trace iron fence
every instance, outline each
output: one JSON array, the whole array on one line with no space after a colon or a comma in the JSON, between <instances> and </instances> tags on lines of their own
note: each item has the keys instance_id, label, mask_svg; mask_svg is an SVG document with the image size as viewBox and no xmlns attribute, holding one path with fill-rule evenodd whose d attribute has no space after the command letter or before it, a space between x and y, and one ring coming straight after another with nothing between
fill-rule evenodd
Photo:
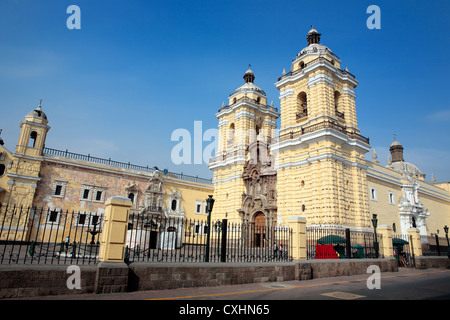
<instances>
[{"instance_id":1,"label":"iron fence","mask_svg":"<svg viewBox=\"0 0 450 320\"><path fill-rule=\"evenodd\" d=\"M436 234L430 234L432 235L422 236L421 235L422 252L424 256L446 256L448 251L448 247L449 247L447 238L441 237L440 237Z\"/></svg>"},{"instance_id":2,"label":"iron fence","mask_svg":"<svg viewBox=\"0 0 450 320\"><path fill-rule=\"evenodd\" d=\"M412 236L407 234L394 234L392 242L393 246L394 256L398 262L399 266L404 267L415 267L415 257Z\"/></svg>"},{"instance_id":3,"label":"iron fence","mask_svg":"<svg viewBox=\"0 0 450 320\"><path fill-rule=\"evenodd\" d=\"M306 228L306 237L307 259L348 259L379 258L379 243L383 240L380 234L375 235L373 232L357 231L339 228L328 228L317 226L310 226Z\"/></svg>"},{"instance_id":4,"label":"iron fence","mask_svg":"<svg viewBox=\"0 0 450 320\"><path fill-rule=\"evenodd\" d=\"M159 215L131 214L128 228L126 252L126 262L142 261L165 262L255 262L292 261L290 250L292 243L292 230L288 228L260 226L254 224L230 223L225 219L220 221L212 222L210 231L206 220L194 220L177 217L166 218Z\"/></svg>"},{"instance_id":5,"label":"iron fence","mask_svg":"<svg viewBox=\"0 0 450 320\"><path fill-rule=\"evenodd\" d=\"M101 231L103 216L97 213L62 210L47 208L6 206L0 208L0 264L92 264L98 262L98 254L99 248L98 235Z\"/></svg>"}]
</instances>

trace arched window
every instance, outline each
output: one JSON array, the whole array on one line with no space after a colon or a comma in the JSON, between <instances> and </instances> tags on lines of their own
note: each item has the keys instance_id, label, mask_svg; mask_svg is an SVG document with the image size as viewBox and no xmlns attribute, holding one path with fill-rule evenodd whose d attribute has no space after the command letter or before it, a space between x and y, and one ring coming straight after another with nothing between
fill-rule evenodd
<instances>
[{"instance_id":1,"label":"arched window","mask_svg":"<svg viewBox=\"0 0 450 320\"><path fill-rule=\"evenodd\" d=\"M300 92L297 97L297 119L300 119L307 116L308 115L307 104L307 94L304 92Z\"/></svg>"},{"instance_id":2,"label":"arched window","mask_svg":"<svg viewBox=\"0 0 450 320\"><path fill-rule=\"evenodd\" d=\"M228 136L227 141L228 146L231 146L234 142L235 131L235 127L234 123L232 123L229 128Z\"/></svg>"},{"instance_id":3,"label":"arched window","mask_svg":"<svg viewBox=\"0 0 450 320\"><path fill-rule=\"evenodd\" d=\"M128 198L132 201L130 202L134 203L134 197L135 197L134 193L129 193Z\"/></svg>"},{"instance_id":4,"label":"arched window","mask_svg":"<svg viewBox=\"0 0 450 320\"><path fill-rule=\"evenodd\" d=\"M6 170L6 166L4 164L0 164L0 177L3 176Z\"/></svg>"},{"instance_id":5,"label":"arched window","mask_svg":"<svg viewBox=\"0 0 450 320\"><path fill-rule=\"evenodd\" d=\"M33 147L34 149L36 141L37 137L37 133L36 131L32 131L30 135L29 144L28 142L28 147Z\"/></svg>"},{"instance_id":6,"label":"arched window","mask_svg":"<svg viewBox=\"0 0 450 320\"><path fill-rule=\"evenodd\" d=\"M344 119L344 115L341 104L341 94L337 91L335 91L334 96L335 111L335 115L340 118Z\"/></svg>"},{"instance_id":7,"label":"arched window","mask_svg":"<svg viewBox=\"0 0 450 320\"><path fill-rule=\"evenodd\" d=\"M171 206L172 211L176 211L177 207L177 201L175 198L173 201L172 199Z\"/></svg>"}]
</instances>

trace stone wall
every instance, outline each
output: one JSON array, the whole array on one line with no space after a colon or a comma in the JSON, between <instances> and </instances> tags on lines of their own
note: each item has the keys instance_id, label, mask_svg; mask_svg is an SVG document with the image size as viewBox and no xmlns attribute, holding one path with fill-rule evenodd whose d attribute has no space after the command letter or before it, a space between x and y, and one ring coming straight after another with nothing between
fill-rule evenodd
<instances>
[{"instance_id":1,"label":"stone wall","mask_svg":"<svg viewBox=\"0 0 450 320\"><path fill-rule=\"evenodd\" d=\"M170 289L188 287L199 287L242 284L260 282L269 282L295 280L299 278L298 264L294 263L282 263L250 264L228 263L216 264L210 263L188 264L162 264L134 263L130 265L130 286L133 291Z\"/></svg>"},{"instance_id":2,"label":"stone wall","mask_svg":"<svg viewBox=\"0 0 450 320\"><path fill-rule=\"evenodd\" d=\"M71 276L72 272L67 273L67 266L39 265L10 265L6 266L0 266L0 298L10 298L55 295L86 293L94 292L94 288L97 266L80 266L81 276L81 282L80 280L81 289L68 289L67 284L67 279Z\"/></svg>"},{"instance_id":3,"label":"stone wall","mask_svg":"<svg viewBox=\"0 0 450 320\"><path fill-rule=\"evenodd\" d=\"M81 289L67 289L67 280L71 275L67 270L67 266L36 265L32 266L0 266L0 298L9 298L90 293L107 293L133 291L170 289L188 287L196 287L230 285L263 282L274 282L296 280L306 280L318 278L366 274L369 265L379 265L381 272L398 272L398 262L393 258L388 259L374 259L352 260L341 259L331 260L314 260L279 263L242 264L234 263L193 263L179 264L138 262L127 265L123 263L100 263L95 266L80 266L81 274ZM446 257L416 257L417 269L450 267L450 260Z\"/></svg>"}]
</instances>

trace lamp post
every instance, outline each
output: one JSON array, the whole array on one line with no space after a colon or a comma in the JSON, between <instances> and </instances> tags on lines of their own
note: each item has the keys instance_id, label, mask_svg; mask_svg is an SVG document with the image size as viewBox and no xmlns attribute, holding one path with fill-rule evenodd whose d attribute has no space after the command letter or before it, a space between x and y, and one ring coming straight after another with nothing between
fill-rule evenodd
<instances>
[{"instance_id":1,"label":"lamp post","mask_svg":"<svg viewBox=\"0 0 450 320\"><path fill-rule=\"evenodd\" d=\"M449 242L448 233L449 229L447 225L445 225L444 228L445 236L446 234L447 245L450 246Z\"/></svg>"},{"instance_id":2,"label":"lamp post","mask_svg":"<svg viewBox=\"0 0 450 320\"><path fill-rule=\"evenodd\" d=\"M205 262L209 262L209 255L210 239L210 235L211 227L210 229L211 219L211 214L214 204L215 200L211 197L213 196L212 195L209 195L207 200L206 198L207 206L208 217L207 220L207 234L206 245Z\"/></svg>"},{"instance_id":3,"label":"lamp post","mask_svg":"<svg viewBox=\"0 0 450 320\"><path fill-rule=\"evenodd\" d=\"M378 246L377 235L376 230L378 221L377 219L377 215L375 214L373 214L372 223L374 228L375 244L375 248L376 258L378 258L379 254Z\"/></svg>"}]
</instances>

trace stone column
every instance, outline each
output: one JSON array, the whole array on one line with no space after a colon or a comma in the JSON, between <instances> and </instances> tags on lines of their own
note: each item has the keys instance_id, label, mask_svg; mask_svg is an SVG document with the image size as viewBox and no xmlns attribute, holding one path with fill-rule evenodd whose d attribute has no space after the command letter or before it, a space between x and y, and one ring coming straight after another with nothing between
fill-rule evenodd
<instances>
[{"instance_id":1,"label":"stone column","mask_svg":"<svg viewBox=\"0 0 450 320\"><path fill-rule=\"evenodd\" d=\"M94 290L95 293L109 293L126 292L128 288L129 269L127 265L124 261L127 235L129 211L132 203L128 198L120 196L115 196L108 199L105 204L104 224L100 239L99 260L95 277Z\"/></svg>"},{"instance_id":2,"label":"stone column","mask_svg":"<svg viewBox=\"0 0 450 320\"><path fill-rule=\"evenodd\" d=\"M299 216L292 216L288 218L288 225L292 230L292 248L290 248L291 253L294 260L307 260L306 249L306 218Z\"/></svg>"},{"instance_id":3,"label":"stone column","mask_svg":"<svg viewBox=\"0 0 450 320\"><path fill-rule=\"evenodd\" d=\"M132 202L128 198L120 196L115 196L107 199L105 206L105 212L103 230L101 234L100 241L99 260L102 262L124 262L126 241L127 236L128 224L129 210L132 204Z\"/></svg>"},{"instance_id":4,"label":"stone column","mask_svg":"<svg viewBox=\"0 0 450 320\"><path fill-rule=\"evenodd\" d=\"M416 256L422 256L422 248L421 244L420 233L419 229L415 228L411 228L407 230L408 236L408 241L410 242L410 246L412 245L413 247L415 257ZM412 235L412 239L411 241L411 237Z\"/></svg>"},{"instance_id":5,"label":"stone column","mask_svg":"<svg viewBox=\"0 0 450 320\"><path fill-rule=\"evenodd\" d=\"M380 247L380 255L384 257L385 258L393 257L394 256L393 249L393 241L392 230L390 226L386 225L380 225L377 229L377 233L381 235L381 240L379 245Z\"/></svg>"}]
</instances>

